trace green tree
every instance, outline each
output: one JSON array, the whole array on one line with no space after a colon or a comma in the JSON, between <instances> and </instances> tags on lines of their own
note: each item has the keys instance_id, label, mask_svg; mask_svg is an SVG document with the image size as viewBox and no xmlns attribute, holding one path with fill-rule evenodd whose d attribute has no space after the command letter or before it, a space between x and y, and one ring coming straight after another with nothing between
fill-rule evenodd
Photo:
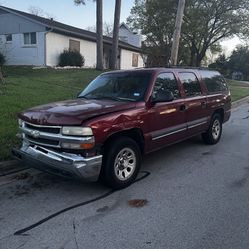
<instances>
[{"instance_id":1,"label":"green tree","mask_svg":"<svg viewBox=\"0 0 249 249\"><path fill-rule=\"evenodd\" d=\"M249 0L188 0L186 3L184 20L182 30L182 38L179 53L179 59L183 64L187 64L193 66L200 66L202 61L205 57L207 50L221 41L222 39L231 37L235 34L242 34L244 27L247 26L249 15ZM135 4L131 11L131 14L127 20L129 25L133 28L142 30L142 34L146 36L145 46L148 48L157 49L160 56L164 56L166 65L169 58L176 14L177 1L169 0L135 0Z\"/></svg>"},{"instance_id":2,"label":"green tree","mask_svg":"<svg viewBox=\"0 0 249 249\"><path fill-rule=\"evenodd\" d=\"M97 42L97 62L96 69L98 70L102 70L104 69L103 64L103 0L93 0L96 1L96 24ZM74 2L76 5L80 5L81 4L85 5L86 1L84 0L74 0Z\"/></svg>"},{"instance_id":3,"label":"green tree","mask_svg":"<svg viewBox=\"0 0 249 249\"><path fill-rule=\"evenodd\" d=\"M170 50L172 43L173 34L174 30L176 13L177 9L177 1L173 0L149 0L151 1L143 0L135 0L134 6L131 10L131 13L127 20L128 25L133 29L137 30L141 29L142 35L145 35L146 39L143 45L143 49L148 55L148 59L147 66L167 66L170 56Z\"/></svg>"},{"instance_id":4,"label":"green tree","mask_svg":"<svg viewBox=\"0 0 249 249\"><path fill-rule=\"evenodd\" d=\"M249 47L247 46L238 46L232 53L229 59L228 63L228 67L231 72L236 72L234 71L242 72L243 74L244 79L249 80Z\"/></svg>"},{"instance_id":5,"label":"green tree","mask_svg":"<svg viewBox=\"0 0 249 249\"><path fill-rule=\"evenodd\" d=\"M201 62L205 56L207 50L212 46L216 44L222 39L231 37L235 34L241 34L243 25L247 25L249 13L249 4L248 0L237 0L235 1L231 0L189 0L186 8L183 29L183 39L188 45L190 49L190 65L200 66Z\"/></svg>"},{"instance_id":6,"label":"green tree","mask_svg":"<svg viewBox=\"0 0 249 249\"><path fill-rule=\"evenodd\" d=\"M228 76L229 72L229 68L228 61L229 61L224 54L222 54L215 60L216 61L208 66L211 68L217 70L223 74L223 75Z\"/></svg>"}]
</instances>

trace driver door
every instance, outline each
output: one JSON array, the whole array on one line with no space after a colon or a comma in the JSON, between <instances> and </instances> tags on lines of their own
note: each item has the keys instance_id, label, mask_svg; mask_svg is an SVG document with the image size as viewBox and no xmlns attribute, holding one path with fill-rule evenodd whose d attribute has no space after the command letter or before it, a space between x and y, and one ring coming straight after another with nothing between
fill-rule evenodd
<instances>
[{"instance_id":1,"label":"driver door","mask_svg":"<svg viewBox=\"0 0 249 249\"><path fill-rule=\"evenodd\" d=\"M187 133L186 117L185 108L185 102L181 95L179 86L177 80L172 72L166 72L158 75L154 85L152 96L153 106L149 110L150 114L151 140L150 147L150 151L156 150L169 144L175 143L177 141L181 140L186 137ZM172 92L174 96L174 100L169 102L156 102L157 93L160 91L168 91Z\"/></svg>"}]
</instances>

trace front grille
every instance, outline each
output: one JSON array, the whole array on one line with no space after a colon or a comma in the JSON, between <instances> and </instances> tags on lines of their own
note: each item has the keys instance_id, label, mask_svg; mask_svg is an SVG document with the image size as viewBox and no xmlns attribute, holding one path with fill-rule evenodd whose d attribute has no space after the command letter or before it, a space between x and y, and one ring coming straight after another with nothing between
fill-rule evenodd
<instances>
[{"instance_id":1,"label":"front grille","mask_svg":"<svg viewBox=\"0 0 249 249\"><path fill-rule=\"evenodd\" d=\"M25 127L32 130L36 130L42 132L50 133L55 134L59 134L60 132L60 128L58 127L51 127L43 126L45 127L33 125L28 123L25 123Z\"/></svg>"},{"instance_id":2,"label":"front grille","mask_svg":"<svg viewBox=\"0 0 249 249\"><path fill-rule=\"evenodd\" d=\"M32 124L24 122L23 125L23 129L28 131L23 133L26 135L24 136L26 140L27 140L32 144L36 144L48 147L60 148L60 140L58 136L60 135L61 127L59 126L44 126ZM40 133L37 137L32 135L32 132L35 132ZM52 136L52 139L48 138L49 137L44 137L45 134L45 136L49 135Z\"/></svg>"},{"instance_id":3,"label":"front grille","mask_svg":"<svg viewBox=\"0 0 249 249\"><path fill-rule=\"evenodd\" d=\"M59 141L47 139L41 138L34 138L28 135L26 135L26 138L32 143L36 144L40 144L50 146L54 146L58 147L59 145Z\"/></svg>"},{"instance_id":4,"label":"front grille","mask_svg":"<svg viewBox=\"0 0 249 249\"><path fill-rule=\"evenodd\" d=\"M92 136L68 136L61 133L62 127L63 126L48 126L36 125L24 122L20 122L20 129L22 133L23 138L27 141L32 145L37 145L35 144L45 147L50 147L56 149L62 149L62 146L65 147L65 144L78 144L89 143L89 141L93 142L94 144L94 137Z\"/></svg>"}]
</instances>

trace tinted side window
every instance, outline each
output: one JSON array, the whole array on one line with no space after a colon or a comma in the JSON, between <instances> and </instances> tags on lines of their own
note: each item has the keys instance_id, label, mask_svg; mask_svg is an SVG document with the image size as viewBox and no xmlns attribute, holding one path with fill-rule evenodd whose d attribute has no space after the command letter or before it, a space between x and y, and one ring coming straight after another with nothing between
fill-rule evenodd
<instances>
[{"instance_id":1,"label":"tinted side window","mask_svg":"<svg viewBox=\"0 0 249 249\"><path fill-rule=\"evenodd\" d=\"M184 88L186 96L188 97L202 95L200 84L195 74L193 73L179 73L179 76Z\"/></svg>"},{"instance_id":2,"label":"tinted side window","mask_svg":"<svg viewBox=\"0 0 249 249\"><path fill-rule=\"evenodd\" d=\"M208 71L200 71L201 75L206 85L208 92L211 93L219 92L228 90L228 88L225 80L218 72Z\"/></svg>"},{"instance_id":3,"label":"tinted side window","mask_svg":"<svg viewBox=\"0 0 249 249\"><path fill-rule=\"evenodd\" d=\"M173 94L175 99L176 99L180 98L180 94L177 82L173 73L163 73L159 75L158 76L155 83L153 91L153 95L155 96L159 90L162 91L171 91Z\"/></svg>"}]
</instances>

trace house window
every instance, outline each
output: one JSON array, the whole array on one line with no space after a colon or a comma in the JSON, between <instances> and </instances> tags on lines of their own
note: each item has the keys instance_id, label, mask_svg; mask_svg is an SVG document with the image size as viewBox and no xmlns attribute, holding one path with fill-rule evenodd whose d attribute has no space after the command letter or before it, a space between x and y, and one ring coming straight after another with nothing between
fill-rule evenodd
<instances>
[{"instance_id":1,"label":"house window","mask_svg":"<svg viewBox=\"0 0 249 249\"><path fill-rule=\"evenodd\" d=\"M132 56L132 67L138 67L138 54L133 53Z\"/></svg>"},{"instance_id":2,"label":"house window","mask_svg":"<svg viewBox=\"0 0 249 249\"><path fill-rule=\"evenodd\" d=\"M24 33L24 45L33 45L37 44L36 32L33 32L29 33Z\"/></svg>"},{"instance_id":3,"label":"house window","mask_svg":"<svg viewBox=\"0 0 249 249\"><path fill-rule=\"evenodd\" d=\"M78 41L70 39L69 42L69 50L71 51L75 51L80 52L80 41Z\"/></svg>"},{"instance_id":4,"label":"house window","mask_svg":"<svg viewBox=\"0 0 249 249\"><path fill-rule=\"evenodd\" d=\"M12 42L12 34L7 34L5 35L6 41L7 42Z\"/></svg>"}]
</instances>

